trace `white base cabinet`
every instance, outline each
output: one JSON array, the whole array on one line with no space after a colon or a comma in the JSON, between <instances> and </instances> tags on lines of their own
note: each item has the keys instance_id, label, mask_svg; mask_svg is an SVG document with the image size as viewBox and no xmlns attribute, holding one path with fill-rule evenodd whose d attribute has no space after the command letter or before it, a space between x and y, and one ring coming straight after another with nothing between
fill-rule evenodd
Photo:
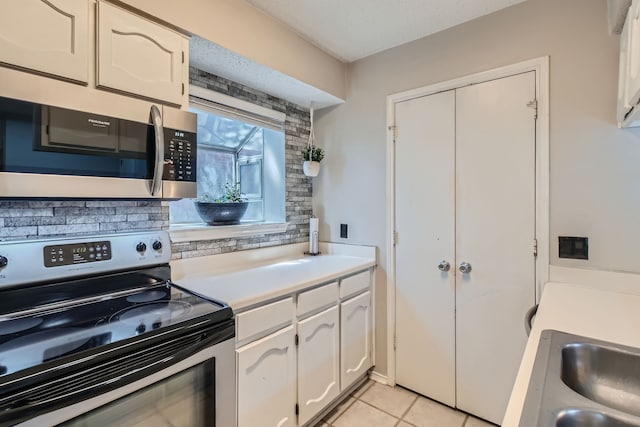
<instances>
[{"instance_id":1,"label":"white base cabinet","mask_svg":"<svg viewBox=\"0 0 640 427\"><path fill-rule=\"evenodd\" d=\"M358 380L373 366L372 274L369 270L327 284L286 296L279 300L236 313L238 427L274 427L307 425Z\"/></svg>"},{"instance_id":2,"label":"white base cabinet","mask_svg":"<svg viewBox=\"0 0 640 427\"><path fill-rule=\"evenodd\" d=\"M296 399L296 364L295 331L292 325L284 329L240 348L236 350L238 375L238 426L243 427L291 427L297 425L295 409Z\"/></svg>"},{"instance_id":3,"label":"white base cabinet","mask_svg":"<svg viewBox=\"0 0 640 427\"><path fill-rule=\"evenodd\" d=\"M337 397L340 391L340 368L339 363L340 341L339 314L338 305L332 307L298 323L298 385L299 422L300 426L308 421Z\"/></svg>"},{"instance_id":4,"label":"white base cabinet","mask_svg":"<svg viewBox=\"0 0 640 427\"><path fill-rule=\"evenodd\" d=\"M340 348L341 362L341 382L342 390L346 389L365 373L371 367L372 337L371 293L367 291L357 296L352 298L340 304L341 318L341 344Z\"/></svg>"}]
</instances>

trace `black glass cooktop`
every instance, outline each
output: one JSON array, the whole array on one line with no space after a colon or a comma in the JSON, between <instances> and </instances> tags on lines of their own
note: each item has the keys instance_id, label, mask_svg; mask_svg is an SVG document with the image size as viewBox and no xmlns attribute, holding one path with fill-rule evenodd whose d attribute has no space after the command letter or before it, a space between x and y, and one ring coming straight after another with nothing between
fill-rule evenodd
<instances>
[{"instance_id":1,"label":"black glass cooktop","mask_svg":"<svg viewBox=\"0 0 640 427\"><path fill-rule=\"evenodd\" d=\"M224 304L204 299L181 289L169 281L170 273L169 266L64 282L3 291L3 298L0 303L0 376L35 367L44 363L141 336L161 333L189 322L196 322L206 319L219 322L232 318L231 309Z\"/></svg>"}]
</instances>

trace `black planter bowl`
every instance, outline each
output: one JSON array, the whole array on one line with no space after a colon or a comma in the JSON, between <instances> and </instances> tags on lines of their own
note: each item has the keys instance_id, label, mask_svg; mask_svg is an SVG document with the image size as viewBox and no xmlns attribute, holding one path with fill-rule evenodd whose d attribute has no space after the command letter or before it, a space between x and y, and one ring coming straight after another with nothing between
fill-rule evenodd
<instances>
[{"instance_id":1,"label":"black planter bowl","mask_svg":"<svg viewBox=\"0 0 640 427\"><path fill-rule=\"evenodd\" d=\"M229 225L238 224L245 213L249 204L248 202L228 203L202 202L197 202L196 200L195 205L196 209L201 218L207 223L211 225Z\"/></svg>"}]
</instances>

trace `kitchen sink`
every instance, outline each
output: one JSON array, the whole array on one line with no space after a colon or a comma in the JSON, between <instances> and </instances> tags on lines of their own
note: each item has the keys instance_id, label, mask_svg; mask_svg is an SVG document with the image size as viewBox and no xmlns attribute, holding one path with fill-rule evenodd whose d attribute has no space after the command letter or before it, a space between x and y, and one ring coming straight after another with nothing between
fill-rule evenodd
<instances>
[{"instance_id":1,"label":"kitchen sink","mask_svg":"<svg viewBox=\"0 0 640 427\"><path fill-rule=\"evenodd\" d=\"M628 413L640 416L640 354L624 351L606 346L596 345L588 343L577 343L565 345L562 350L562 366L561 377L563 382L574 391L591 400Z\"/></svg>"},{"instance_id":2,"label":"kitchen sink","mask_svg":"<svg viewBox=\"0 0 640 427\"><path fill-rule=\"evenodd\" d=\"M590 410L576 409L562 410L558 415L556 423L556 427L638 427L640 424L619 419L601 412L595 412Z\"/></svg>"},{"instance_id":3,"label":"kitchen sink","mask_svg":"<svg viewBox=\"0 0 640 427\"><path fill-rule=\"evenodd\" d=\"M520 422L520 427L548 426L565 427L640 427L640 349L625 346L553 330L542 331L538 348Z\"/></svg>"}]
</instances>

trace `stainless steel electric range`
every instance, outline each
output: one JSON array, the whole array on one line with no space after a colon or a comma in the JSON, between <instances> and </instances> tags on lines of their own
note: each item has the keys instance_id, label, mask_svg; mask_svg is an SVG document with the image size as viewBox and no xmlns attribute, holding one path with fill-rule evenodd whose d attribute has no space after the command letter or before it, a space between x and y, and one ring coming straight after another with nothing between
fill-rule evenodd
<instances>
[{"instance_id":1,"label":"stainless steel electric range","mask_svg":"<svg viewBox=\"0 0 640 427\"><path fill-rule=\"evenodd\" d=\"M120 426L225 427L235 425L235 370L233 313L227 305L189 293L170 281L170 241L166 231L90 237L0 243L0 426Z\"/></svg>"}]
</instances>

